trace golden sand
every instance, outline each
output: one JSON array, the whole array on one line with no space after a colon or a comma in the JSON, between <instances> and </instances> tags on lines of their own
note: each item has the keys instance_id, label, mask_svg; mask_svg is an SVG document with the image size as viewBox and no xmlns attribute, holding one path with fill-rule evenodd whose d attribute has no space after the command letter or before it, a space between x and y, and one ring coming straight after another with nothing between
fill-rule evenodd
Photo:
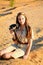
<instances>
[{"instance_id":1,"label":"golden sand","mask_svg":"<svg viewBox=\"0 0 43 65\"><path fill-rule=\"evenodd\" d=\"M39 1L29 2L30 3L26 2L23 4L21 1L21 4L17 5L19 4L15 4L16 8L15 9L11 9L15 7L10 8L12 7L9 7L9 1L6 2L6 0L4 4L3 2L5 1L3 1L1 2L0 0L1 5L0 3L1 7L0 5L0 14L4 14L8 12L12 12L12 14L2 15L0 15L0 50L9 46L9 45L13 43L13 41L9 39L13 38L12 37L10 33L8 28L9 28L10 25L16 22L16 17L17 13L21 11L25 13L27 15L28 21L28 22L32 28L34 32L34 35L33 44L29 57L28 55L28 59L24 60L22 58L20 59L21 58L17 59L12 59L5 61L7 60L0 60L0 65L3 65L1 64L6 65L43 65L43 1ZM4 6L4 10L3 8ZM18 2L19 2L19 1L18 0ZM2 5L3 3L3 6ZM5 5L6 5L6 6L5 7ZM9 9L10 9L10 10L9 11Z\"/></svg>"}]
</instances>

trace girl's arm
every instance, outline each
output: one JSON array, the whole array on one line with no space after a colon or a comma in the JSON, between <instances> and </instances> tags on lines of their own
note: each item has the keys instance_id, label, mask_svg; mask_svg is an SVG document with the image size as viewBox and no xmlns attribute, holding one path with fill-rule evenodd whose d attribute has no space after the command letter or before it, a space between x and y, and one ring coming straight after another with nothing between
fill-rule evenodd
<instances>
[{"instance_id":1,"label":"girl's arm","mask_svg":"<svg viewBox=\"0 0 43 65\"><path fill-rule=\"evenodd\" d=\"M27 46L27 49L25 55L27 55L28 56L30 52L32 45L32 39L30 39L30 41Z\"/></svg>"},{"instance_id":2,"label":"girl's arm","mask_svg":"<svg viewBox=\"0 0 43 65\"><path fill-rule=\"evenodd\" d=\"M27 46L26 55L28 56L30 52L32 46L32 42L34 38L33 29L32 30L32 37L29 41Z\"/></svg>"},{"instance_id":3,"label":"girl's arm","mask_svg":"<svg viewBox=\"0 0 43 65\"><path fill-rule=\"evenodd\" d=\"M11 29L10 32L12 36L12 39L14 43L18 43L17 42L15 35L15 32L14 34L13 29Z\"/></svg>"},{"instance_id":4,"label":"girl's arm","mask_svg":"<svg viewBox=\"0 0 43 65\"><path fill-rule=\"evenodd\" d=\"M28 56L30 52L32 46L32 42L34 38L33 34L34 36L33 31L32 29L32 33L30 34L32 34L32 38L28 41L28 43L27 47L26 52L23 58L26 59Z\"/></svg>"},{"instance_id":5,"label":"girl's arm","mask_svg":"<svg viewBox=\"0 0 43 65\"><path fill-rule=\"evenodd\" d=\"M32 39L30 39L30 41L27 46L26 52L23 58L26 59L28 56L30 52L32 45Z\"/></svg>"}]
</instances>

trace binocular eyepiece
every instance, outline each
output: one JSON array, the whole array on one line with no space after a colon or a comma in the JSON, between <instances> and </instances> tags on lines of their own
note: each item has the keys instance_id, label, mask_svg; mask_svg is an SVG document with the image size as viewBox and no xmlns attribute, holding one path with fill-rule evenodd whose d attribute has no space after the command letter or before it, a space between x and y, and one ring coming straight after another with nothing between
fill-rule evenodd
<instances>
[{"instance_id":1,"label":"binocular eyepiece","mask_svg":"<svg viewBox=\"0 0 43 65\"><path fill-rule=\"evenodd\" d=\"M9 26L9 30L13 30L13 32L16 26L16 24L13 24Z\"/></svg>"}]
</instances>

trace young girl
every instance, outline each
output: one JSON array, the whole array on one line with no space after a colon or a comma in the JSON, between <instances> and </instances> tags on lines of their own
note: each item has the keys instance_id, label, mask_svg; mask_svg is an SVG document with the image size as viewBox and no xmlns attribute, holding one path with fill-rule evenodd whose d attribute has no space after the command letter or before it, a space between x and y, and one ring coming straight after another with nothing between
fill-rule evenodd
<instances>
[{"instance_id":1,"label":"young girl","mask_svg":"<svg viewBox=\"0 0 43 65\"><path fill-rule=\"evenodd\" d=\"M15 30L11 29L10 30L11 35L12 33L14 44L12 44L8 47L2 50L0 50L0 57L2 57L6 59L12 58L17 59L15 58L23 57L23 59L27 59L31 49L32 45L32 31L31 27L27 24L28 20L27 22L27 18L25 14L21 12L20 11L17 15L16 20L16 26Z\"/></svg>"}]
</instances>

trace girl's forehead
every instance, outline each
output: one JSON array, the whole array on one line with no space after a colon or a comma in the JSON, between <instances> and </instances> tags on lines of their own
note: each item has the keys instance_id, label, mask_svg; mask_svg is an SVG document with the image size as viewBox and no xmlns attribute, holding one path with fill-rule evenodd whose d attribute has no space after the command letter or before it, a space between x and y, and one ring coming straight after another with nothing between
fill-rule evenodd
<instances>
[{"instance_id":1,"label":"girl's forehead","mask_svg":"<svg viewBox=\"0 0 43 65\"><path fill-rule=\"evenodd\" d=\"M18 18L22 18L21 17L25 18L25 16L23 15L19 15Z\"/></svg>"}]
</instances>

